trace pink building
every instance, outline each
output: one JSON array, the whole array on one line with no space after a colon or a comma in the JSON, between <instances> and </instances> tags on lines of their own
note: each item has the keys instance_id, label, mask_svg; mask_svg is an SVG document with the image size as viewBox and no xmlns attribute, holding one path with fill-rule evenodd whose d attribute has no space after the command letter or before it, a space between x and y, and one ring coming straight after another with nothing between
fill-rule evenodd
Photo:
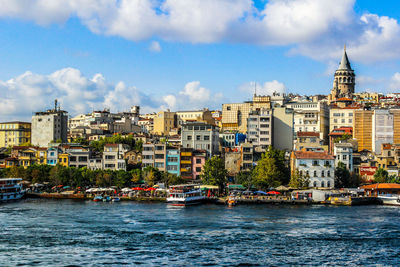
<instances>
[{"instance_id":1,"label":"pink building","mask_svg":"<svg viewBox=\"0 0 400 267\"><path fill-rule=\"evenodd\" d=\"M192 170L193 176L193 180L199 180L201 179L200 176L202 172L203 166L205 164L207 152L204 150L195 150L194 152L193 150Z\"/></svg>"}]
</instances>

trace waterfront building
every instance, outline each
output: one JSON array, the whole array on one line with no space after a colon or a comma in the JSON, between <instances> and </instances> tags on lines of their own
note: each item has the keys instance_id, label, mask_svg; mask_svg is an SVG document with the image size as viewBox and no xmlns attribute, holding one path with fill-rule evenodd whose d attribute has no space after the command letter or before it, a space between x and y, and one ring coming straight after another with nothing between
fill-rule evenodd
<instances>
[{"instance_id":1,"label":"waterfront building","mask_svg":"<svg viewBox=\"0 0 400 267\"><path fill-rule=\"evenodd\" d=\"M24 122L17 121L13 122L4 122L0 123L0 147L20 146L22 144L31 142L31 123L27 122Z\"/></svg>"},{"instance_id":2,"label":"waterfront building","mask_svg":"<svg viewBox=\"0 0 400 267\"><path fill-rule=\"evenodd\" d=\"M337 142L337 139L342 138L344 138L345 136L349 136L347 137L351 138L353 137L353 128L351 127L340 127L342 128L337 128L333 130L332 131L329 135L329 152L332 153L332 150L333 152L335 142Z\"/></svg>"},{"instance_id":3,"label":"waterfront building","mask_svg":"<svg viewBox=\"0 0 400 267\"><path fill-rule=\"evenodd\" d=\"M169 173L174 174L178 176L180 176L180 149L177 147L167 147L166 152L166 159L165 163L166 167L166 171Z\"/></svg>"},{"instance_id":4,"label":"waterfront building","mask_svg":"<svg viewBox=\"0 0 400 267\"><path fill-rule=\"evenodd\" d=\"M216 126L208 124L196 122L191 123L187 123L182 126L181 143L183 148L191 148L195 150L207 150L207 156L211 157L219 153L219 130Z\"/></svg>"},{"instance_id":5,"label":"waterfront building","mask_svg":"<svg viewBox=\"0 0 400 267\"><path fill-rule=\"evenodd\" d=\"M249 114L252 110L263 108L267 109L271 109L271 96L259 96L254 94L252 101L247 101L243 103L238 103L222 104L222 124L223 130L232 131L243 133L247 133L247 121Z\"/></svg>"},{"instance_id":6,"label":"waterfront building","mask_svg":"<svg viewBox=\"0 0 400 267\"><path fill-rule=\"evenodd\" d=\"M233 149L235 150L225 152L224 156L225 164L225 169L226 169L228 173L228 177L234 177L240 172L242 163L242 154L240 149Z\"/></svg>"},{"instance_id":7,"label":"waterfront building","mask_svg":"<svg viewBox=\"0 0 400 267\"><path fill-rule=\"evenodd\" d=\"M329 102L333 102L341 98L347 98L352 99L355 91L355 75L354 71L351 67L350 62L347 55L346 46L344 49L342 58L339 66L334 75L333 90L332 88L331 93L328 98Z\"/></svg>"},{"instance_id":8,"label":"waterfront building","mask_svg":"<svg viewBox=\"0 0 400 267\"><path fill-rule=\"evenodd\" d=\"M67 133L68 119L67 112L60 109L57 105L57 101L56 99L54 109L50 109L44 112L36 112L32 117L32 144L38 146L43 147L47 147L49 143L57 141L61 141L61 143L67 143Z\"/></svg>"},{"instance_id":9,"label":"waterfront building","mask_svg":"<svg viewBox=\"0 0 400 267\"><path fill-rule=\"evenodd\" d=\"M334 143L334 149L335 163L335 167L337 167L340 161L341 162L342 162L350 172L354 172L353 163L353 145L350 143L344 142Z\"/></svg>"},{"instance_id":10,"label":"waterfront building","mask_svg":"<svg viewBox=\"0 0 400 267\"><path fill-rule=\"evenodd\" d=\"M197 180L198 182L201 178L201 176L203 169L203 167L206 161L207 157L207 151L203 150L194 150L192 154L192 164L193 180Z\"/></svg>"},{"instance_id":11,"label":"waterfront building","mask_svg":"<svg viewBox=\"0 0 400 267\"><path fill-rule=\"evenodd\" d=\"M61 148L62 149L64 153L68 154L68 166L78 168L89 167L89 159L91 155L91 153L90 148L79 145L70 144L66 145L62 145Z\"/></svg>"},{"instance_id":12,"label":"waterfront building","mask_svg":"<svg viewBox=\"0 0 400 267\"><path fill-rule=\"evenodd\" d=\"M154 167L154 144L150 143L145 143L144 145L143 143L142 156L142 167L144 168L149 166Z\"/></svg>"},{"instance_id":13,"label":"waterfront building","mask_svg":"<svg viewBox=\"0 0 400 267\"><path fill-rule=\"evenodd\" d=\"M358 149L359 151L363 150L367 150L372 151L372 116L374 112L375 111L369 110L355 110L354 113L353 136L353 137L358 143Z\"/></svg>"},{"instance_id":14,"label":"waterfront building","mask_svg":"<svg viewBox=\"0 0 400 267\"><path fill-rule=\"evenodd\" d=\"M57 165L58 162L59 164L59 154L61 154L63 153L62 150L57 147L51 147L47 149L47 165L49 165L53 166Z\"/></svg>"},{"instance_id":15,"label":"waterfront building","mask_svg":"<svg viewBox=\"0 0 400 267\"><path fill-rule=\"evenodd\" d=\"M88 168L92 170L100 170L104 169L103 159L101 155L92 155L90 159L89 160L89 164Z\"/></svg>"},{"instance_id":16,"label":"waterfront building","mask_svg":"<svg viewBox=\"0 0 400 267\"><path fill-rule=\"evenodd\" d=\"M254 149L252 144L248 143L243 143L241 146L241 169L245 171L249 171L253 168L254 156Z\"/></svg>"},{"instance_id":17,"label":"waterfront building","mask_svg":"<svg viewBox=\"0 0 400 267\"><path fill-rule=\"evenodd\" d=\"M124 159L126 160L127 164L133 165L140 164L138 163L142 162L142 155L139 151L133 150L128 150L124 155Z\"/></svg>"},{"instance_id":18,"label":"waterfront building","mask_svg":"<svg viewBox=\"0 0 400 267\"><path fill-rule=\"evenodd\" d=\"M247 134L246 132L247 141L253 145L257 149L260 151L265 152L268 146L272 145L272 110L268 109L261 108L261 109L252 110L249 114L247 121Z\"/></svg>"},{"instance_id":19,"label":"waterfront building","mask_svg":"<svg viewBox=\"0 0 400 267\"><path fill-rule=\"evenodd\" d=\"M177 127L176 121L176 114L175 112L171 112L169 110L165 111L162 111L158 112L156 117L154 117L153 121L154 127L153 134L158 135L165 136L169 135L169 134L172 129Z\"/></svg>"},{"instance_id":20,"label":"waterfront building","mask_svg":"<svg viewBox=\"0 0 400 267\"><path fill-rule=\"evenodd\" d=\"M399 163L400 149L400 145L395 145L388 143L386 144L381 144L380 154L375 154L376 165L378 168L382 168L388 171L390 170L393 171L394 169L398 169Z\"/></svg>"},{"instance_id":21,"label":"waterfront building","mask_svg":"<svg viewBox=\"0 0 400 267\"><path fill-rule=\"evenodd\" d=\"M119 170L126 170L126 163L124 158L124 154L129 150L129 146L124 144L105 144L103 154L103 159L104 169Z\"/></svg>"},{"instance_id":22,"label":"waterfront building","mask_svg":"<svg viewBox=\"0 0 400 267\"><path fill-rule=\"evenodd\" d=\"M329 154L322 149L318 150L315 149L311 151L309 151L305 150L299 151L293 151L291 155L291 172L293 176L296 170L297 170L303 175L310 177L310 182L309 186L316 188L334 188L335 166L335 160L334 156Z\"/></svg>"}]
</instances>

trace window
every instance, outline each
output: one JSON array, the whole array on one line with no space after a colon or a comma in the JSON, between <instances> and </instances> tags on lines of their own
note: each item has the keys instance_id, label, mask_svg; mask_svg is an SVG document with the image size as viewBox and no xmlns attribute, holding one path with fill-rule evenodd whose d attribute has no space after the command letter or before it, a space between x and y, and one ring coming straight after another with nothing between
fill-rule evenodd
<instances>
[{"instance_id":1,"label":"window","mask_svg":"<svg viewBox=\"0 0 400 267\"><path fill-rule=\"evenodd\" d=\"M317 182L315 181L314 180L313 187L317 187Z\"/></svg>"},{"instance_id":2,"label":"window","mask_svg":"<svg viewBox=\"0 0 400 267\"><path fill-rule=\"evenodd\" d=\"M204 141L209 141L210 139L210 137L205 135L204 137Z\"/></svg>"},{"instance_id":3,"label":"window","mask_svg":"<svg viewBox=\"0 0 400 267\"><path fill-rule=\"evenodd\" d=\"M317 177L317 171L314 171L314 177Z\"/></svg>"},{"instance_id":4,"label":"window","mask_svg":"<svg viewBox=\"0 0 400 267\"><path fill-rule=\"evenodd\" d=\"M327 187L331 187L330 182L331 181L327 181Z\"/></svg>"},{"instance_id":5,"label":"window","mask_svg":"<svg viewBox=\"0 0 400 267\"><path fill-rule=\"evenodd\" d=\"M201 164L201 159L197 158L196 160L196 164Z\"/></svg>"},{"instance_id":6,"label":"window","mask_svg":"<svg viewBox=\"0 0 400 267\"><path fill-rule=\"evenodd\" d=\"M343 160L347 160L347 155L344 155L342 156Z\"/></svg>"},{"instance_id":7,"label":"window","mask_svg":"<svg viewBox=\"0 0 400 267\"><path fill-rule=\"evenodd\" d=\"M313 166L318 166L319 164L318 165L318 160L313 160Z\"/></svg>"},{"instance_id":8,"label":"window","mask_svg":"<svg viewBox=\"0 0 400 267\"><path fill-rule=\"evenodd\" d=\"M327 171L327 177L330 177L330 171ZM329 184L329 182L327 183ZM329 185L327 186L329 187Z\"/></svg>"},{"instance_id":9,"label":"window","mask_svg":"<svg viewBox=\"0 0 400 267\"><path fill-rule=\"evenodd\" d=\"M201 136L200 135L196 135L196 140L199 141L201 140Z\"/></svg>"},{"instance_id":10,"label":"window","mask_svg":"<svg viewBox=\"0 0 400 267\"><path fill-rule=\"evenodd\" d=\"M188 135L187 138L187 140L192 140L192 136L190 135Z\"/></svg>"},{"instance_id":11,"label":"window","mask_svg":"<svg viewBox=\"0 0 400 267\"><path fill-rule=\"evenodd\" d=\"M199 167L196 167L196 172L201 172L201 169L203 168Z\"/></svg>"},{"instance_id":12,"label":"window","mask_svg":"<svg viewBox=\"0 0 400 267\"><path fill-rule=\"evenodd\" d=\"M178 166L176 165L169 165L168 167L167 165L167 170L170 171L177 171L178 170Z\"/></svg>"},{"instance_id":13,"label":"window","mask_svg":"<svg viewBox=\"0 0 400 267\"><path fill-rule=\"evenodd\" d=\"M178 158L176 157L168 157L168 161L171 162L178 162Z\"/></svg>"},{"instance_id":14,"label":"window","mask_svg":"<svg viewBox=\"0 0 400 267\"><path fill-rule=\"evenodd\" d=\"M321 187L325 187L325 184L323 180L321 183Z\"/></svg>"},{"instance_id":15,"label":"window","mask_svg":"<svg viewBox=\"0 0 400 267\"><path fill-rule=\"evenodd\" d=\"M325 177L325 172L323 171L321 171L321 177Z\"/></svg>"}]
</instances>

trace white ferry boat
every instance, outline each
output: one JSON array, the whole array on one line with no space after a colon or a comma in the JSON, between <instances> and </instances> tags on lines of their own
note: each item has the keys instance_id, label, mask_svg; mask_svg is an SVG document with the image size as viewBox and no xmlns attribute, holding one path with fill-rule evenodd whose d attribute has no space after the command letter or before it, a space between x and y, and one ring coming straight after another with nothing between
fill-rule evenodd
<instances>
[{"instance_id":1,"label":"white ferry boat","mask_svg":"<svg viewBox=\"0 0 400 267\"><path fill-rule=\"evenodd\" d=\"M199 186L200 185L175 185L169 187L169 195L167 198L167 203L170 204L174 206L185 206L190 205L201 204L205 198L206 197L201 194L201 190Z\"/></svg>"},{"instance_id":2,"label":"white ferry boat","mask_svg":"<svg viewBox=\"0 0 400 267\"><path fill-rule=\"evenodd\" d=\"M17 200L22 198L25 192L22 188L22 185L19 183L23 180L20 178L0 178L0 201L6 201Z\"/></svg>"},{"instance_id":3,"label":"white ferry boat","mask_svg":"<svg viewBox=\"0 0 400 267\"><path fill-rule=\"evenodd\" d=\"M393 205L400 206L400 195L382 194L383 195L378 195L378 200L384 205Z\"/></svg>"}]
</instances>

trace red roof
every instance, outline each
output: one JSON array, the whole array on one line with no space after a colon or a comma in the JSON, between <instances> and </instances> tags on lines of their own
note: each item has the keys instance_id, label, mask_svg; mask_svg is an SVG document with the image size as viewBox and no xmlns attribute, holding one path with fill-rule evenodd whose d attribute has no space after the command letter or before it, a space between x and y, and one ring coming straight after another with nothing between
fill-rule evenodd
<instances>
[{"instance_id":1,"label":"red roof","mask_svg":"<svg viewBox=\"0 0 400 267\"><path fill-rule=\"evenodd\" d=\"M297 132L297 136L300 137L318 137L320 136L319 132Z\"/></svg>"},{"instance_id":2,"label":"red roof","mask_svg":"<svg viewBox=\"0 0 400 267\"><path fill-rule=\"evenodd\" d=\"M340 136L346 134L350 134L351 136L353 132L353 128L351 127L339 127L341 128L337 128L333 130L332 131L329 135L332 136Z\"/></svg>"},{"instance_id":3,"label":"red roof","mask_svg":"<svg viewBox=\"0 0 400 267\"><path fill-rule=\"evenodd\" d=\"M294 151L294 154L295 158L300 159L320 159L331 160L335 159L333 155L331 155L326 152L322 152L306 151Z\"/></svg>"},{"instance_id":4,"label":"red roof","mask_svg":"<svg viewBox=\"0 0 400 267\"><path fill-rule=\"evenodd\" d=\"M400 191L400 184L392 183L376 183L378 184L374 184L362 186L359 188L364 189L399 189Z\"/></svg>"}]
</instances>

